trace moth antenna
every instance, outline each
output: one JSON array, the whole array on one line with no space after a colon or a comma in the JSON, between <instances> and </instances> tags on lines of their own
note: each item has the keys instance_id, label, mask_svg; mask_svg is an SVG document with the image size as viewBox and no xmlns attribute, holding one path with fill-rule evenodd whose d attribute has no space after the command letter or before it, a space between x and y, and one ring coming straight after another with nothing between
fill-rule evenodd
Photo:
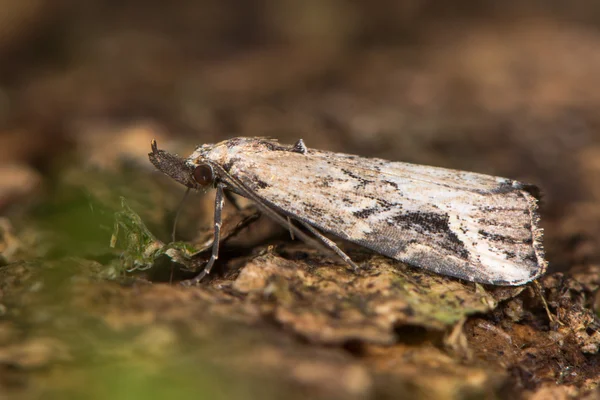
<instances>
[{"instance_id":1,"label":"moth antenna","mask_svg":"<svg viewBox=\"0 0 600 400\"><path fill-rule=\"evenodd\" d=\"M180 213L184 203L190 191L190 188L187 188L187 189L177 208L176 214L174 219L171 238L173 243L174 242L176 241L176 233L177 225Z\"/></svg>"}]
</instances>

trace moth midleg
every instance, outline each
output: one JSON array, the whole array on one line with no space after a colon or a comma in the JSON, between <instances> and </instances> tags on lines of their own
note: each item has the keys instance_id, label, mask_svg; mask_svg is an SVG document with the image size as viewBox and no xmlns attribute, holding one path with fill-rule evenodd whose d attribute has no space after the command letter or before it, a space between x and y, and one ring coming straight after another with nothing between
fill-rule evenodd
<instances>
[{"instance_id":1,"label":"moth midleg","mask_svg":"<svg viewBox=\"0 0 600 400\"><path fill-rule=\"evenodd\" d=\"M219 182L216 186L215 206L214 217L214 235L211 256L208 262L202 271L195 277L191 280L197 283L203 279L206 275L210 274L212 268L218 257L220 237L222 221L222 212L224 201L224 189L225 185Z\"/></svg>"},{"instance_id":2,"label":"moth midleg","mask_svg":"<svg viewBox=\"0 0 600 400\"><path fill-rule=\"evenodd\" d=\"M353 262L351 258L340 249L334 242L323 235L319 231L309 224L298 219L299 222L328 248L334 252L348 264L352 267L356 273L360 268L357 264Z\"/></svg>"},{"instance_id":3,"label":"moth midleg","mask_svg":"<svg viewBox=\"0 0 600 400\"><path fill-rule=\"evenodd\" d=\"M299 238L306 243L318 249L327 248L320 242L312 238L293 224L289 224L286 218L266 203L258 196L233 177L229 175L223 170L220 171L226 176L228 180L226 183L239 191L239 194L253 201L259 209L266 215L271 218L282 227L292 230L295 237Z\"/></svg>"},{"instance_id":4,"label":"moth midleg","mask_svg":"<svg viewBox=\"0 0 600 400\"><path fill-rule=\"evenodd\" d=\"M292 228L292 222L290 217L289 216L287 217L288 227L291 239L294 240L295 240L294 232Z\"/></svg>"},{"instance_id":5,"label":"moth midleg","mask_svg":"<svg viewBox=\"0 0 600 400\"><path fill-rule=\"evenodd\" d=\"M229 203L230 203L235 207L237 211L241 211L242 209L237 199L233 194L233 193L227 190L224 190L224 193L225 197Z\"/></svg>"},{"instance_id":6,"label":"moth midleg","mask_svg":"<svg viewBox=\"0 0 600 400\"><path fill-rule=\"evenodd\" d=\"M263 201L260 197L246 187L238 180L221 169L222 174L227 177L227 183L236 189L243 196L255 202L259 209L263 211L268 216L283 227L287 228L293 232L295 237L299 238L306 243L318 249L328 249L334 252L356 271L360 269L335 243L324 236L314 228L298 219L297 221L307 228L317 239L312 238L293 224L289 220Z\"/></svg>"}]
</instances>

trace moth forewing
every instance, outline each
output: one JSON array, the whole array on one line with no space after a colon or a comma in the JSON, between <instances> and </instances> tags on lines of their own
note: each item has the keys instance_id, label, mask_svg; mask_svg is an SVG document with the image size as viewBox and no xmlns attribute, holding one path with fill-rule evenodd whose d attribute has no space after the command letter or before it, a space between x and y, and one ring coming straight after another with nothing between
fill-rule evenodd
<instances>
[{"instance_id":1,"label":"moth forewing","mask_svg":"<svg viewBox=\"0 0 600 400\"><path fill-rule=\"evenodd\" d=\"M541 240L542 236L537 210L537 202L529 186L509 179L474 173L308 149L301 140L293 146L284 146L275 141L261 138L235 138L217 144L200 146L186 161L186 169L208 163L214 166L225 182L225 188L254 200L282 225L286 225L287 217L406 263L442 274L477 282L501 285L520 285L543 274L546 268ZM315 230L309 230L344 259L345 254Z\"/></svg>"}]
</instances>

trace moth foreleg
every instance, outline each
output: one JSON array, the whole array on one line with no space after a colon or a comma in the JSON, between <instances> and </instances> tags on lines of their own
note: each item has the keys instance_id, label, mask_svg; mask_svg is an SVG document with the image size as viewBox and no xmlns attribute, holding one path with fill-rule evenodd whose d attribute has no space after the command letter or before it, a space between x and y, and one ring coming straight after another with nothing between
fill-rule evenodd
<instances>
[{"instance_id":1,"label":"moth foreleg","mask_svg":"<svg viewBox=\"0 0 600 400\"><path fill-rule=\"evenodd\" d=\"M328 248L334 252L341 258L357 272L360 268L357 264L353 262L351 258L340 249L334 242L323 235L319 231L309 224L300 220L298 221L319 240L323 244Z\"/></svg>"},{"instance_id":2,"label":"moth foreleg","mask_svg":"<svg viewBox=\"0 0 600 400\"><path fill-rule=\"evenodd\" d=\"M216 189L214 219L214 235L211 256L208 262L202 271L195 277L190 280L194 283L199 283L206 275L210 274L212 267L218 258L220 237L222 221L222 212L224 201L224 189L225 185L222 183L217 183Z\"/></svg>"},{"instance_id":3,"label":"moth foreleg","mask_svg":"<svg viewBox=\"0 0 600 400\"><path fill-rule=\"evenodd\" d=\"M292 222L289 216L287 217L288 227L291 239L294 240L295 240L294 232L292 226Z\"/></svg>"}]
</instances>

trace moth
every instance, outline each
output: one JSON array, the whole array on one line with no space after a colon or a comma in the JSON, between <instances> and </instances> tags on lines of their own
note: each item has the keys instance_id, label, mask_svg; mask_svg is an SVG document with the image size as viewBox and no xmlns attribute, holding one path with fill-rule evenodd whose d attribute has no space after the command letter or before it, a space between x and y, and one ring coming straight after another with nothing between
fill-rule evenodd
<instances>
[{"instance_id":1,"label":"moth","mask_svg":"<svg viewBox=\"0 0 600 400\"><path fill-rule=\"evenodd\" d=\"M149 158L156 168L176 181L192 189L215 187L214 238L211 257L203 270L194 280L199 281L209 273L218 257L222 207L225 194L229 191L254 201L261 211L308 243L320 243L334 252L355 270L359 268L324 232L357 244L396 260L441 274L480 283L499 285L522 285L544 274L547 267L542 242L543 232L539 225L538 204L538 191L536 187L509 179L470 172L362 157L307 148L301 139L293 145L284 145L272 139L239 137L212 144L201 145L186 159L158 149L156 141L152 142Z\"/></svg>"}]
</instances>

